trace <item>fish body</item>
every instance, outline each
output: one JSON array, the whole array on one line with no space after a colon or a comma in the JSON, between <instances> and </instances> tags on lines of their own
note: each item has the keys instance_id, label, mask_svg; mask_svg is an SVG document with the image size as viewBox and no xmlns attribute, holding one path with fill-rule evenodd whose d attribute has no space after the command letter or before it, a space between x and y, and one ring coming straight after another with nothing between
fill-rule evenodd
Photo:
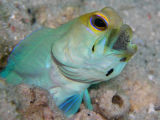
<instances>
[{"instance_id":1,"label":"fish body","mask_svg":"<svg viewBox=\"0 0 160 120\"><path fill-rule=\"evenodd\" d=\"M74 19L63 25L55 29L47 28L42 28L28 36L23 40L15 47L8 60L8 63L6 67L0 74L1 77L6 79L7 83L16 85L23 83L38 86L48 90L53 97L53 99L58 107L68 116L70 116L77 112L83 99L85 104L88 109L92 110L91 102L87 88L92 84L96 84L103 81L106 81L118 75L123 69L131 57L133 56L137 49L137 45L131 44L132 30L128 25L124 24L121 18L112 8L106 7L101 10L86 14Z\"/></svg>"}]
</instances>

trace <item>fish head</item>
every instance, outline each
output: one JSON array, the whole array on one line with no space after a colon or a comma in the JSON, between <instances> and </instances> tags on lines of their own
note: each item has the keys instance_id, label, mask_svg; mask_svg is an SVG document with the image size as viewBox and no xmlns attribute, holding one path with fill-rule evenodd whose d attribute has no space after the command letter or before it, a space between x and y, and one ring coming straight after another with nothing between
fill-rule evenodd
<instances>
[{"instance_id":1,"label":"fish head","mask_svg":"<svg viewBox=\"0 0 160 120\"><path fill-rule=\"evenodd\" d=\"M54 54L55 58L62 64L60 68L63 74L69 78L82 82L92 83L96 83L110 79L118 75L122 71L126 64L137 51L137 46L131 42L132 36L132 30L130 26L126 24L123 24L122 18L119 16L115 10L109 7L106 7L101 10L82 15L74 20L73 21L68 30L65 34L66 36L55 46L62 50L58 52L56 48Z\"/></svg>"}]
</instances>

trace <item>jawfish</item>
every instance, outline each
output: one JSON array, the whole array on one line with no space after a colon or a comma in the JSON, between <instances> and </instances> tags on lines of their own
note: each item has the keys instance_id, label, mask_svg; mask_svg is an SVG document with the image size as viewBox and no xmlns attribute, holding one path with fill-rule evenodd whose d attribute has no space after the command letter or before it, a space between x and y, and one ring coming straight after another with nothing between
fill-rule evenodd
<instances>
[{"instance_id":1,"label":"jawfish","mask_svg":"<svg viewBox=\"0 0 160 120\"><path fill-rule=\"evenodd\" d=\"M66 116L70 116L76 113L78 110L83 99L85 104L88 109L92 110L92 106L89 94L87 90L89 86L108 80L120 74L120 73L131 58L137 50L137 46L131 43L132 35L132 30L129 25L123 23L122 19L115 10L109 7L106 7L101 10L85 14L72 20L67 23L62 25L56 29L48 28L42 28L34 32L28 36L17 45L12 52L8 59L8 63L5 68L0 74L1 77L6 79L7 83L15 85L23 83L38 86L47 90L53 97L53 99L58 107L63 111Z\"/></svg>"}]
</instances>

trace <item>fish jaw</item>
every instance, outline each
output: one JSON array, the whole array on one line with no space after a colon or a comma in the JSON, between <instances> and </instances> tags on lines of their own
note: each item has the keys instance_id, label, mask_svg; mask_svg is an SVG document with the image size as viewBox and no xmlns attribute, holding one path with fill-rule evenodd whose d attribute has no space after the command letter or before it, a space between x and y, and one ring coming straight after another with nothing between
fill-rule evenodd
<instances>
[{"instance_id":1,"label":"fish jaw","mask_svg":"<svg viewBox=\"0 0 160 120\"><path fill-rule=\"evenodd\" d=\"M131 27L129 25L125 24L123 24L120 28L114 29L112 29L109 34L110 35L106 35L106 42L104 46L105 46L104 49L104 54L105 54L109 55L108 54L112 53L121 58L123 58L123 60L127 61L136 53L137 49L137 45L132 43L132 32L133 34Z\"/></svg>"}]
</instances>

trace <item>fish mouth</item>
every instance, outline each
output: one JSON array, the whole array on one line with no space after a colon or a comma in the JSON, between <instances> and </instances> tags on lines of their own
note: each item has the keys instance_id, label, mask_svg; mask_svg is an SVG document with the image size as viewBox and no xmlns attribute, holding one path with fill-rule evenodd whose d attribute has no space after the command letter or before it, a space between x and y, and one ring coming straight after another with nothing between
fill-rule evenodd
<instances>
[{"instance_id":1,"label":"fish mouth","mask_svg":"<svg viewBox=\"0 0 160 120\"><path fill-rule=\"evenodd\" d=\"M133 34L131 27L129 25L125 24L123 24L120 28L117 33L117 35L116 39L115 39L113 44L112 45L112 49L113 49L121 53L121 57L124 58L130 59L136 52L137 50L137 45L135 44L130 43L133 41L131 41L132 39L132 32Z\"/></svg>"}]
</instances>

